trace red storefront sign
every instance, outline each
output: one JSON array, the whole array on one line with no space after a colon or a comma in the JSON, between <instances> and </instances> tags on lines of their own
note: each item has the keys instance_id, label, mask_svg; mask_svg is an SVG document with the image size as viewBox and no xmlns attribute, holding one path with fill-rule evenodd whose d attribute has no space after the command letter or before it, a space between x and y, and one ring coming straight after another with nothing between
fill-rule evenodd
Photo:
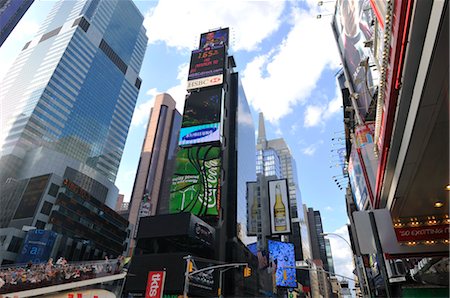
<instances>
[{"instance_id":1,"label":"red storefront sign","mask_svg":"<svg viewBox=\"0 0 450 298\"><path fill-rule=\"evenodd\" d=\"M146 291L145 297L148 298L161 298L163 297L163 293L165 277L165 271L150 271L148 274L147 286Z\"/></svg>"},{"instance_id":2,"label":"red storefront sign","mask_svg":"<svg viewBox=\"0 0 450 298\"><path fill-rule=\"evenodd\" d=\"M445 239L449 239L449 225L436 225L434 226L410 227L399 228L395 228L396 237L399 242L417 241L436 240Z\"/></svg>"}]
</instances>

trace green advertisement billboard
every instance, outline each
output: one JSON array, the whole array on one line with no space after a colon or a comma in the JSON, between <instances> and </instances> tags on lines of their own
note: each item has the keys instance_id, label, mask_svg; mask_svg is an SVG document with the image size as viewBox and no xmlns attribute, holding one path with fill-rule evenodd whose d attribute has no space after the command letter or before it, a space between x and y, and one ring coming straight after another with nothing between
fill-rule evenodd
<instances>
[{"instance_id":1,"label":"green advertisement billboard","mask_svg":"<svg viewBox=\"0 0 450 298\"><path fill-rule=\"evenodd\" d=\"M220 183L221 161L221 148L210 145L208 146L201 146L181 148L177 154L175 171L173 177L170 191L169 210L170 213L190 212L198 216L218 216L220 205Z\"/></svg>"}]
</instances>

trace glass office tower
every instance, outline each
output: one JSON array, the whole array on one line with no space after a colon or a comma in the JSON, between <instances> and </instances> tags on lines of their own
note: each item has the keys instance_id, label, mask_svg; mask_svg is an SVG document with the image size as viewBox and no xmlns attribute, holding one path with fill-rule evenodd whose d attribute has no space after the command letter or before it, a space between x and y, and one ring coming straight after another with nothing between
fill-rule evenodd
<instances>
[{"instance_id":1,"label":"glass office tower","mask_svg":"<svg viewBox=\"0 0 450 298\"><path fill-rule=\"evenodd\" d=\"M139 73L145 52L147 39L143 25L143 17L132 1L112 0L107 1L88 0L84 1L60 1L56 3L34 38L26 44L1 84L0 99L2 107L1 114L1 138L0 183L11 177L18 179L23 178L30 165L27 156L32 150L41 147L60 153L89 167L112 182L115 180L141 83ZM33 159L45 158L52 164L52 155L43 156L36 153Z\"/></svg>"}]
</instances>

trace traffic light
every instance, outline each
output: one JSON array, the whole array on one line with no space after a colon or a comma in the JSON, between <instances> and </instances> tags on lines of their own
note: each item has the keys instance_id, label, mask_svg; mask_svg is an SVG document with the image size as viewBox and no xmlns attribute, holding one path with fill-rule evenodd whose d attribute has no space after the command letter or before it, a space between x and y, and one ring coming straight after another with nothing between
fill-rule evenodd
<instances>
[{"instance_id":1,"label":"traffic light","mask_svg":"<svg viewBox=\"0 0 450 298\"><path fill-rule=\"evenodd\" d=\"M245 267L244 268L244 277L248 277L251 276L251 268L247 266Z\"/></svg>"},{"instance_id":2,"label":"traffic light","mask_svg":"<svg viewBox=\"0 0 450 298\"><path fill-rule=\"evenodd\" d=\"M188 272L192 272L193 270L193 264L191 260L188 260Z\"/></svg>"},{"instance_id":3,"label":"traffic light","mask_svg":"<svg viewBox=\"0 0 450 298\"><path fill-rule=\"evenodd\" d=\"M283 279L286 280L287 280L287 273L285 268L283 271Z\"/></svg>"}]
</instances>

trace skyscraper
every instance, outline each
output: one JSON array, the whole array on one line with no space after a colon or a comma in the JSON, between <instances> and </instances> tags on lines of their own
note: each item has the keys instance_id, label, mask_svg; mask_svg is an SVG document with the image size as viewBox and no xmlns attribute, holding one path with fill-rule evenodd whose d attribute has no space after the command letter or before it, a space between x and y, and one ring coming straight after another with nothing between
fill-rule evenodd
<instances>
[{"instance_id":1,"label":"skyscraper","mask_svg":"<svg viewBox=\"0 0 450 298\"><path fill-rule=\"evenodd\" d=\"M0 93L2 134L0 142L2 146L0 165L0 181L4 182L8 178L26 178L30 165L26 160L45 159L47 164L55 162L51 154L37 154L31 158L32 151L40 147L61 153L66 157L86 165L96 173L114 182L118 169L139 90L142 82L138 75L145 52L147 38L142 24L144 18L132 1L61 1L57 2L33 39L26 44L4 79Z\"/></svg>"},{"instance_id":2,"label":"skyscraper","mask_svg":"<svg viewBox=\"0 0 450 298\"><path fill-rule=\"evenodd\" d=\"M3 44L9 35L18 23L28 9L35 0L4 0L0 2L0 46Z\"/></svg>"}]
</instances>

